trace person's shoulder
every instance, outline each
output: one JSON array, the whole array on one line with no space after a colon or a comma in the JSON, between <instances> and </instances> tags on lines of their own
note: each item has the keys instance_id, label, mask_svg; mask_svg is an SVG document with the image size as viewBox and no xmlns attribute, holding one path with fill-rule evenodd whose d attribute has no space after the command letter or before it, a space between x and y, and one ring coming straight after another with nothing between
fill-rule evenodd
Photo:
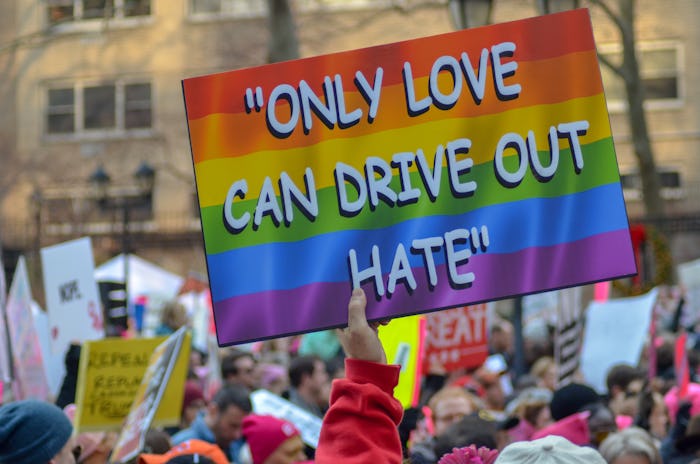
<instances>
[{"instance_id":1,"label":"person's shoulder","mask_svg":"<svg viewBox=\"0 0 700 464\"><path fill-rule=\"evenodd\" d=\"M173 446L191 439L199 439L201 438L192 427L188 427L190 428L183 429L171 436L171 442Z\"/></svg>"}]
</instances>

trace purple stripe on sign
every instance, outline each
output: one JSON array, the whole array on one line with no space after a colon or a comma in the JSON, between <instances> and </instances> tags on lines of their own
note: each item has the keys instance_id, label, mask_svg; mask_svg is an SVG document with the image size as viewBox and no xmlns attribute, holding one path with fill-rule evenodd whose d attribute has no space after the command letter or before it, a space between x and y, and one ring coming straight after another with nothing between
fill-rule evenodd
<instances>
[{"instance_id":1,"label":"purple stripe on sign","mask_svg":"<svg viewBox=\"0 0 700 464\"><path fill-rule=\"evenodd\" d=\"M438 284L430 291L423 268L414 269L417 287L410 296L401 282L397 286L396 293L380 300L373 298L374 289L373 282L366 282L363 286L368 296L367 318L376 320L408 315L427 307L444 308L509 297L631 275L637 272L628 230L624 229L564 244L547 247L530 248L509 254L483 254L472 256L468 263L460 267L460 272L473 272L476 278L472 286L458 291L449 286L445 266L437 267ZM346 307L351 291L349 280L341 283L317 283L290 290L252 294L220 301L214 304L215 321L219 343L225 345L287 335L307 331L311 328L322 329L343 326L347 321Z\"/></svg>"}]
</instances>

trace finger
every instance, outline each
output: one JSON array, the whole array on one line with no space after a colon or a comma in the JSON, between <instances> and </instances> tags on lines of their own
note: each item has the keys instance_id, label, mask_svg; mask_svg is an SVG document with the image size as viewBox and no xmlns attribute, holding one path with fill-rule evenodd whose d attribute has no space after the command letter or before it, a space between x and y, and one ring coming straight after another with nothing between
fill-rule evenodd
<instances>
[{"instance_id":1,"label":"finger","mask_svg":"<svg viewBox=\"0 0 700 464\"><path fill-rule=\"evenodd\" d=\"M366 306L366 299L364 291L360 288L353 289L353 292L348 307L348 323L349 327L359 327L367 325L365 310Z\"/></svg>"}]
</instances>

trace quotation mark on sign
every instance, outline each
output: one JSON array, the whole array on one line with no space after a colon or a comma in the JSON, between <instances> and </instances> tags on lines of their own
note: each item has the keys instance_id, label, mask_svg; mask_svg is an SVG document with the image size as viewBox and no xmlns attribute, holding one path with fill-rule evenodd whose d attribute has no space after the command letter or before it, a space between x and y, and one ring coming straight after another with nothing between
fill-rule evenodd
<instances>
[{"instance_id":1,"label":"quotation mark on sign","mask_svg":"<svg viewBox=\"0 0 700 464\"><path fill-rule=\"evenodd\" d=\"M255 87L255 94L251 88L247 88L245 94L245 100L246 112L250 113L253 108L258 113L264 104L264 100L261 86Z\"/></svg>"}]
</instances>

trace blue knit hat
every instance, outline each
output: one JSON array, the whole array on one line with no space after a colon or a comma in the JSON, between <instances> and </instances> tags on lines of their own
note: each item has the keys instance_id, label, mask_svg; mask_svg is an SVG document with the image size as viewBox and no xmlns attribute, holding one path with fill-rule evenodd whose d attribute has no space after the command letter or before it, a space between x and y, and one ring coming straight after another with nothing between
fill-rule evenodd
<instances>
[{"instance_id":1,"label":"blue knit hat","mask_svg":"<svg viewBox=\"0 0 700 464\"><path fill-rule=\"evenodd\" d=\"M70 421L60 408L50 403L34 400L25 400L10 403L0 407L0 464L32 464L47 462L60 452L70 438L73 429Z\"/></svg>"}]
</instances>

